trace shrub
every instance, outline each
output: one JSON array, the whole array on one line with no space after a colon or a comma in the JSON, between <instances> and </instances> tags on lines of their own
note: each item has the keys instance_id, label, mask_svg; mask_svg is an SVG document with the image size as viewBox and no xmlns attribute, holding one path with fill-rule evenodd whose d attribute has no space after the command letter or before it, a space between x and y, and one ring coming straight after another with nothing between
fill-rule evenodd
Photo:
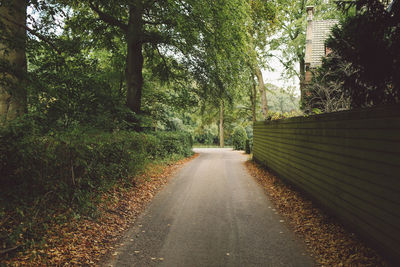
<instances>
[{"instance_id":1,"label":"shrub","mask_svg":"<svg viewBox=\"0 0 400 267\"><path fill-rule=\"evenodd\" d=\"M159 151L161 151L165 154L161 156L166 156L174 154L182 155L186 157L192 154L192 150L191 150L193 143L191 135L187 133L167 132L156 132L155 135L160 141L160 146Z\"/></svg>"},{"instance_id":2,"label":"shrub","mask_svg":"<svg viewBox=\"0 0 400 267\"><path fill-rule=\"evenodd\" d=\"M33 239L40 238L39 229L45 226L47 220L53 220L51 213L69 210L76 214L82 214L90 216L96 216L95 204L100 198L101 194L117 183L136 185L132 178L135 174L144 169L146 163L153 160L188 156L192 154L191 145L191 135L184 133L171 132L149 133L142 133L123 131L112 133L76 129L72 131L59 133L50 133L46 135L41 135L31 130L24 132L25 123L19 124L11 124L6 127L0 127L0 185L3 190L0 196L0 212L7 212L13 219L1 227L13 229L0 245L8 247L18 239L21 231L17 229L22 221L32 225L25 228L23 235Z\"/></svg>"},{"instance_id":3,"label":"shrub","mask_svg":"<svg viewBox=\"0 0 400 267\"><path fill-rule=\"evenodd\" d=\"M218 144L219 139L218 133L218 129L217 125L214 124L206 127L197 129L194 133L194 137L195 143L200 144L210 145L214 144Z\"/></svg>"},{"instance_id":4,"label":"shrub","mask_svg":"<svg viewBox=\"0 0 400 267\"><path fill-rule=\"evenodd\" d=\"M175 154L181 156L191 156L191 140L190 135L184 133L166 132L145 134L141 133L122 131L115 133L107 133L101 132L87 133L77 130L71 132L54 134L44 136L28 135L18 138L10 132L6 133L4 129L0 138L0 169L1 177L0 182L3 188L7 188L8 197L12 197L12 189L22 192L28 192L34 198L51 191L61 199L74 203L76 192L87 191L93 192L106 189L115 182L133 175L143 168L144 164L150 160L167 158Z\"/></svg>"},{"instance_id":5,"label":"shrub","mask_svg":"<svg viewBox=\"0 0 400 267\"><path fill-rule=\"evenodd\" d=\"M247 137L246 130L241 126L236 126L233 131L232 138L232 143L235 150L244 150L245 148Z\"/></svg>"},{"instance_id":6,"label":"shrub","mask_svg":"<svg viewBox=\"0 0 400 267\"><path fill-rule=\"evenodd\" d=\"M400 103L400 55L399 51L400 43L400 1L392 1L390 8L385 7L386 1L365 0L342 3L340 5L356 5L357 13L349 16L337 26L332 29L331 37L327 39L326 46L331 49L334 56L322 64L322 74L330 76L328 82L338 83L338 89L335 94L346 101L346 108L350 103L350 108L361 108L387 104Z\"/></svg>"}]
</instances>

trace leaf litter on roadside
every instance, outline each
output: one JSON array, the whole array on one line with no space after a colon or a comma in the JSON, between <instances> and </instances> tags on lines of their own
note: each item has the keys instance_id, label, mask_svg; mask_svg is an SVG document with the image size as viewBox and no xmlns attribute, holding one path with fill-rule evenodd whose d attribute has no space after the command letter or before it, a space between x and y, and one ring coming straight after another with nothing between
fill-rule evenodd
<instances>
[{"instance_id":1,"label":"leaf litter on roadside","mask_svg":"<svg viewBox=\"0 0 400 267\"><path fill-rule=\"evenodd\" d=\"M324 212L314 204L305 196L291 186L284 183L265 169L254 162L249 160L245 164L249 172L264 188L270 199L286 220L297 235L304 239L310 254L319 266L388 266L388 263L373 249L368 246L354 234L345 229L342 224Z\"/></svg>"},{"instance_id":2,"label":"leaf litter on roadside","mask_svg":"<svg viewBox=\"0 0 400 267\"><path fill-rule=\"evenodd\" d=\"M41 266L45 265L56 266L97 265L118 246L118 241L122 235L129 227L144 209L154 196L168 181L175 171L181 167L187 162L198 156L198 153L193 156L179 161L173 164L159 165L149 165L146 172L135 178L135 181L139 181L136 186L127 190L120 186L116 186L107 193L102 196L103 200L98 207L98 210L100 215L98 219L81 218L76 218L65 223L52 225L49 227L42 246L37 245L23 252L18 253L14 258L8 260L3 264L17 266Z\"/></svg>"}]
</instances>

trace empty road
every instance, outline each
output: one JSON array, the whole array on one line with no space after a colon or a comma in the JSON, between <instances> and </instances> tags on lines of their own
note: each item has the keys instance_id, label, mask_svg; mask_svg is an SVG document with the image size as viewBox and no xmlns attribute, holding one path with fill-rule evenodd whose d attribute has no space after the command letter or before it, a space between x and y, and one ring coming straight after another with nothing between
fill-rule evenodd
<instances>
[{"instance_id":1,"label":"empty road","mask_svg":"<svg viewBox=\"0 0 400 267\"><path fill-rule=\"evenodd\" d=\"M263 190L247 172L243 164L247 157L240 152L229 149L195 149L200 155L181 169L166 187L157 195L126 236L122 245L105 266L290 266L314 266L313 261L308 255L302 242L295 237L285 224L282 218L273 211L273 207Z\"/></svg>"}]
</instances>

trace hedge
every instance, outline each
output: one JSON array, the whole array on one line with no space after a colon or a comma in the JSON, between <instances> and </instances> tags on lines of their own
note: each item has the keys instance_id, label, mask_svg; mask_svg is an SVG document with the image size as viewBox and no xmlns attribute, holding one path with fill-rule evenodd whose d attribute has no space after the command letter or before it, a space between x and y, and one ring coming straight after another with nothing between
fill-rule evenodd
<instances>
[{"instance_id":1,"label":"hedge","mask_svg":"<svg viewBox=\"0 0 400 267\"><path fill-rule=\"evenodd\" d=\"M236 126L233 131L232 138L232 143L235 150L245 150L246 146L247 134L245 129L241 126Z\"/></svg>"},{"instance_id":2,"label":"hedge","mask_svg":"<svg viewBox=\"0 0 400 267\"><path fill-rule=\"evenodd\" d=\"M25 134L20 127L1 127L0 132L0 184L2 191L0 198L0 215L12 213L15 221L23 221L32 216L38 216L34 214L35 206L41 207L39 216L49 216L52 210L71 210L75 213L91 215L96 212L95 204L100 198L101 194L117 183L135 185L136 181L132 179L139 171L143 170L146 163L156 160L164 160L171 157L185 157L192 154L192 143L190 134L173 132L145 133L122 131L112 133L83 131L79 130L63 133L41 135L30 132ZM14 229L5 243L1 242L8 247L17 237L18 232Z\"/></svg>"}]
</instances>

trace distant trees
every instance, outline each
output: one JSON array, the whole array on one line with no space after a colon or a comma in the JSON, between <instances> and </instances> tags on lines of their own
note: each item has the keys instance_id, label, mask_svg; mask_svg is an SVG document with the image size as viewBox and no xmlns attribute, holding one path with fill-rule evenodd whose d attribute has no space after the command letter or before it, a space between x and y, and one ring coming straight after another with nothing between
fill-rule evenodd
<instances>
[{"instance_id":1,"label":"distant trees","mask_svg":"<svg viewBox=\"0 0 400 267\"><path fill-rule=\"evenodd\" d=\"M225 114L230 105L232 106L244 84L242 72L246 72L248 51L249 38L246 26L249 21L249 7L246 2L238 0L222 1L216 2L209 6L203 4L202 11L204 14L204 29L202 32L203 40L197 48L193 55L194 62L189 63L188 68L193 70L193 78L199 87L199 95L203 106L211 106L219 110L218 115L219 134L220 146L224 147L224 124ZM248 81L248 77L244 78Z\"/></svg>"},{"instance_id":2,"label":"distant trees","mask_svg":"<svg viewBox=\"0 0 400 267\"><path fill-rule=\"evenodd\" d=\"M298 95L297 97L294 91L294 88L288 88L284 89L269 83L266 85L269 89L267 93L267 97L269 98L269 110L272 112L278 112L282 114L287 113L295 112L299 112L300 106L300 99Z\"/></svg>"}]
</instances>

